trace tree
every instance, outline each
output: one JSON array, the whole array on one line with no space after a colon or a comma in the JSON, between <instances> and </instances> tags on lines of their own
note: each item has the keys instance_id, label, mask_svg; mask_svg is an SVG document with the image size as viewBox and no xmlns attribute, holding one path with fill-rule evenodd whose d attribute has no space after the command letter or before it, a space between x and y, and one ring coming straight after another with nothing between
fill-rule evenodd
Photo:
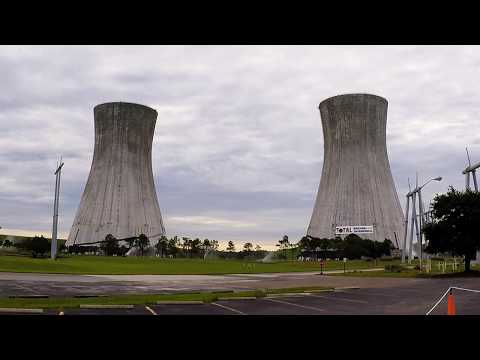
<instances>
[{"instance_id":1,"label":"tree","mask_svg":"<svg viewBox=\"0 0 480 360\"><path fill-rule=\"evenodd\" d=\"M32 253L32 257L36 258L36 257L41 255L42 256L49 252L51 250L51 246L50 243L45 237L41 236L36 236L32 238L24 241L23 241L16 246L31 252Z\"/></svg>"},{"instance_id":2,"label":"tree","mask_svg":"<svg viewBox=\"0 0 480 360\"><path fill-rule=\"evenodd\" d=\"M282 239L277 242L279 243L275 246L278 246L280 250L284 249L285 250L284 253L286 259L287 257L287 252L286 252L290 245L288 236L286 235L284 235Z\"/></svg>"},{"instance_id":3,"label":"tree","mask_svg":"<svg viewBox=\"0 0 480 360\"><path fill-rule=\"evenodd\" d=\"M190 253L190 252L192 241L190 238L186 237L182 237L183 243L182 242L182 247L183 251L185 254Z\"/></svg>"},{"instance_id":4,"label":"tree","mask_svg":"<svg viewBox=\"0 0 480 360\"><path fill-rule=\"evenodd\" d=\"M200 239L198 238L193 239L195 240L191 240L190 251L190 256L191 258L193 254L198 255L200 252L202 243Z\"/></svg>"},{"instance_id":5,"label":"tree","mask_svg":"<svg viewBox=\"0 0 480 360\"><path fill-rule=\"evenodd\" d=\"M136 238L134 237L132 237L125 240L127 242L129 249L134 247L135 245Z\"/></svg>"},{"instance_id":6,"label":"tree","mask_svg":"<svg viewBox=\"0 0 480 360\"><path fill-rule=\"evenodd\" d=\"M261 246L257 244L255 247L255 251L258 251L256 252L261 251Z\"/></svg>"},{"instance_id":7,"label":"tree","mask_svg":"<svg viewBox=\"0 0 480 360\"><path fill-rule=\"evenodd\" d=\"M428 244L424 251L429 253L450 252L454 255L460 255L464 256L465 262L465 271L470 272L470 263L475 253L480 247L480 237L478 234L477 226L480 222L480 192L475 192L468 190L463 192L455 190L451 185L449 191L445 194L436 195L432 204L432 213L433 221L425 225L422 230L425 235Z\"/></svg>"},{"instance_id":8,"label":"tree","mask_svg":"<svg viewBox=\"0 0 480 360\"><path fill-rule=\"evenodd\" d=\"M144 234L143 233L139 235L135 243L135 246L140 249L141 255L142 256L144 255L144 251L150 244L148 237Z\"/></svg>"},{"instance_id":9,"label":"tree","mask_svg":"<svg viewBox=\"0 0 480 360\"><path fill-rule=\"evenodd\" d=\"M105 238L100 244L100 249L103 250L106 256L111 256L117 253L119 248L119 245L117 239L111 234L107 234Z\"/></svg>"},{"instance_id":10,"label":"tree","mask_svg":"<svg viewBox=\"0 0 480 360\"><path fill-rule=\"evenodd\" d=\"M210 240L210 245L212 250L215 251L218 249L219 245L218 241L216 240Z\"/></svg>"},{"instance_id":11,"label":"tree","mask_svg":"<svg viewBox=\"0 0 480 360\"><path fill-rule=\"evenodd\" d=\"M3 247L9 248L9 247L13 246L13 244L9 239L5 239L7 240L4 240L3 245Z\"/></svg>"},{"instance_id":12,"label":"tree","mask_svg":"<svg viewBox=\"0 0 480 360\"><path fill-rule=\"evenodd\" d=\"M229 241L226 249L229 252L233 252L235 251L235 247L233 241Z\"/></svg>"},{"instance_id":13,"label":"tree","mask_svg":"<svg viewBox=\"0 0 480 360\"><path fill-rule=\"evenodd\" d=\"M249 242L248 242L243 245L245 246L243 246L245 251L248 252L252 251L253 247L253 244Z\"/></svg>"},{"instance_id":14,"label":"tree","mask_svg":"<svg viewBox=\"0 0 480 360\"><path fill-rule=\"evenodd\" d=\"M343 242L343 248L344 256L350 259L355 259L360 258L363 256L370 256L373 245L359 237L358 235L352 233L346 236Z\"/></svg>"},{"instance_id":15,"label":"tree","mask_svg":"<svg viewBox=\"0 0 480 360\"><path fill-rule=\"evenodd\" d=\"M179 246L180 241L178 237L179 236L174 236L174 237L168 240L167 250L168 254L173 256L175 258L179 250L178 246Z\"/></svg>"},{"instance_id":16,"label":"tree","mask_svg":"<svg viewBox=\"0 0 480 360\"><path fill-rule=\"evenodd\" d=\"M168 239L166 236L162 235L159 239L155 246L157 254L161 256L162 257L167 254L168 244L169 240Z\"/></svg>"},{"instance_id":17,"label":"tree","mask_svg":"<svg viewBox=\"0 0 480 360\"><path fill-rule=\"evenodd\" d=\"M3 239L0 239L0 247L3 245L4 241Z\"/></svg>"},{"instance_id":18,"label":"tree","mask_svg":"<svg viewBox=\"0 0 480 360\"><path fill-rule=\"evenodd\" d=\"M204 239L204 240L202 244L202 247L205 252L208 252L209 251L211 247L211 243L209 239L208 238Z\"/></svg>"}]
</instances>

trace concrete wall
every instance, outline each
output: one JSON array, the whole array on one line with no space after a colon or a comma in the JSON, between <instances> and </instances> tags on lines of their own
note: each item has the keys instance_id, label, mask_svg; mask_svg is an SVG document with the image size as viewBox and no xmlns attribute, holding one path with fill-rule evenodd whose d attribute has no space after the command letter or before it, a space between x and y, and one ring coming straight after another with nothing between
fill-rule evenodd
<instances>
[{"instance_id":1,"label":"concrete wall","mask_svg":"<svg viewBox=\"0 0 480 360\"><path fill-rule=\"evenodd\" d=\"M143 105L117 102L98 105L94 109L95 133L95 143L93 159L87 183L68 238L67 245L78 244L103 240L109 232L119 239L144 233L149 236L165 232L156 194L152 170L152 143L157 115L156 111Z\"/></svg>"},{"instance_id":2,"label":"concrete wall","mask_svg":"<svg viewBox=\"0 0 480 360\"><path fill-rule=\"evenodd\" d=\"M313 213L307 233L308 235L321 238L325 237L330 238L335 236L335 226L352 225L374 225L374 234L362 234L361 237L382 241L387 237L395 244L394 232L396 233L399 246L402 247L403 235L404 217L392 177L387 153L386 140L387 100L378 96L365 94L350 94L332 97L320 103L319 107L321 116L324 138L324 158L322 174Z\"/></svg>"}]
</instances>

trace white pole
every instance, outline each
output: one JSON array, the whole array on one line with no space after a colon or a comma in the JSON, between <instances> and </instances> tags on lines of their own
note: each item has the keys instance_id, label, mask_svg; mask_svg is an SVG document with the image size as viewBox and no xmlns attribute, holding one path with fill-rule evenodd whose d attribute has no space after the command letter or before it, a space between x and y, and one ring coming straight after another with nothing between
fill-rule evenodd
<instances>
[{"instance_id":1,"label":"white pole","mask_svg":"<svg viewBox=\"0 0 480 360\"><path fill-rule=\"evenodd\" d=\"M409 264L410 264L412 260L413 248L413 235L414 225L416 221L415 207L416 197L414 192L412 195L412 214L410 228L410 232L409 251L409 261L408 259Z\"/></svg>"},{"instance_id":2,"label":"white pole","mask_svg":"<svg viewBox=\"0 0 480 360\"><path fill-rule=\"evenodd\" d=\"M406 209L405 218L405 229L403 242L402 251L402 263L405 263L406 251L406 244L407 238L408 224L409 208L410 196L407 195Z\"/></svg>"},{"instance_id":3,"label":"white pole","mask_svg":"<svg viewBox=\"0 0 480 360\"><path fill-rule=\"evenodd\" d=\"M63 164L60 159L60 164L55 171L56 179L55 191L54 206L53 227L52 231L51 250L51 259L55 260L57 251L57 238L58 216L59 199L60 187L61 171Z\"/></svg>"},{"instance_id":4,"label":"white pole","mask_svg":"<svg viewBox=\"0 0 480 360\"><path fill-rule=\"evenodd\" d=\"M418 196L419 204L420 218L419 216L420 223L419 240L420 252L419 256L420 262L420 270L422 270L423 251L422 246L423 242L422 229L424 224L423 217L424 216L423 211L423 206L421 194L421 188L418 188Z\"/></svg>"}]
</instances>

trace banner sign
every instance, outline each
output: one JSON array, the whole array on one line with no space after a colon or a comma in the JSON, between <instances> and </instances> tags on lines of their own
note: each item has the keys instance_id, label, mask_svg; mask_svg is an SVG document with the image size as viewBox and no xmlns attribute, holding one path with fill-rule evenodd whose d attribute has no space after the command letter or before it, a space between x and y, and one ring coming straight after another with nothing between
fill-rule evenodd
<instances>
[{"instance_id":1,"label":"banner sign","mask_svg":"<svg viewBox=\"0 0 480 360\"><path fill-rule=\"evenodd\" d=\"M335 235L342 235L354 233L356 234L360 234L373 233L373 226L336 226L335 231Z\"/></svg>"}]
</instances>

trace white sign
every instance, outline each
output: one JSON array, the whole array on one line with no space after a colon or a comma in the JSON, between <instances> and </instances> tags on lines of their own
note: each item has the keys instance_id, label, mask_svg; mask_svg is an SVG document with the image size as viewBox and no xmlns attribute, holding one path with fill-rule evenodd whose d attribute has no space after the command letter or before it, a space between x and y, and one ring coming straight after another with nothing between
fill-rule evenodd
<instances>
[{"instance_id":1,"label":"white sign","mask_svg":"<svg viewBox=\"0 0 480 360\"><path fill-rule=\"evenodd\" d=\"M373 226L337 226L335 229L335 235L342 235L354 233L356 234L360 234L373 233Z\"/></svg>"}]
</instances>

